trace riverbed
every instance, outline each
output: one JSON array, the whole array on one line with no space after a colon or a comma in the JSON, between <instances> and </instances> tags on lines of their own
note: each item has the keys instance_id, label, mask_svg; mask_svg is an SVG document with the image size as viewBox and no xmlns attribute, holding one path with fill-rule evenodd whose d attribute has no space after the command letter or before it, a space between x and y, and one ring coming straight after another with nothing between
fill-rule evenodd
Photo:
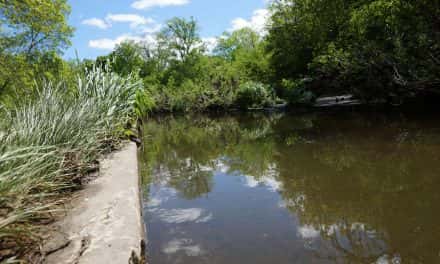
<instances>
[{"instance_id":1,"label":"riverbed","mask_svg":"<svg viewBox=\"0 0 440 264\"><path fill-rule=\"evenodd\" d=\"M280 113L257 113L222 115L163 116L148 120L143 127L143 146L140 167L143 183L143 202L144 218L147 228L149 264L196 264L333 263L440 263L440 121L437 114L369 113L355 111L298 114Z\"/></svg>"}]
</instances>

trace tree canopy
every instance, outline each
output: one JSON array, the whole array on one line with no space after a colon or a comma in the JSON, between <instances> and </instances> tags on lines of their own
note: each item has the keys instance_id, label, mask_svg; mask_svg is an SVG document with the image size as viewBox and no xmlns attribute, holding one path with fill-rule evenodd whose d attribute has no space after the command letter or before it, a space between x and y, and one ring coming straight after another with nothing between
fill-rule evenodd
<instances>
[{"instance_id":1,"label":"tree canopy","mask_svg":"<svg viewBox=\"0 0 440 264\"><path fill-rule=\"evenodd\" d=\"M373 0L356 1L344 0L277 0L271 5L272 21L268 37L268 46L273 55L271 59L271 66L274 71L273 79L279 83L284 79L312 78L315 84L310 87L317 94L327 93L348 92L354 93L367 99L412 96L419 92L434 91L439 92L440 52L439 46L440 40L439 24L440 10L439 1Z\"/></svg>"},{"instance_id":2,"label":"tree canopy","mask_svg":"<svg viewBox=\"0 0 440 264\"><path fill-rule=\"evenodd\" d=\"M83 63L87 68L94 62L100 65L111 63L111 69L121 75L137 74L143 81L146 93L158 102L158 109L187 109L213 107L229 107L237 101L238 93L255 93L249 99L274 94L291 104L313 103L314 98L325 95L353 94L366 102L393 102L432 93L440 94L440 7L439 0L430 1L426 0L274 0L269 4L270 18L264 31L257 32L250 28L228 31L217 37L215 48L209 50L200 35L200 28L195 18L173 18L165 22L161 30L147 42L123 42L109 54ZM69 78L69 65L59 57L69 44L74 29L66 23L70 8L66 0L26 0L20 1L0 0L0 92L19 87L22 91L31 86L35 79ZM266 98L257 102L273 101ZM250 105L259 105L255 102Z\"/></svg>"},{"instance_id":3,"label":"tree canopy","mask_svg":"<svg viewBox=\"0 0 440 264\"><path fill-rule=\"evenodd\" d=\"M47 0L43 1L31 0L13 1L15 0L0 0L0 23L1 27L0 36L0 50L15 53L24 53L28 55L38 52L54 51L61 53L66 47L70 45L70 38L73 34L73 28L67 24L67 17L70 13L70 7L67 3L67 0Z\"/></svg>"},{"instance_id":4,"label":"tree canopy","mask_svg":"<svg viewBox=\"0 0 440 264\"><path fill-rule=\"evenodd\" d=\"M0 0L0 95L9 90L14 89L14 93L19 93L24 92L32 86L35 80L57 78L63 75L67 65L60 56L65 49L71 44L70 39L73 34L73 27L69 26L67 22L67 18L70 13L70 7L66 0L25 0L21 1L7 0Z\"/></svg>"},{"instance_id":5,"label":"tree canopy","mask_svg":"<svg viewBox=\"0 0 440 264\"><path fill-rule=\"evenodd\" d=\"M157 41L161 43L167 47L177 59L184 61L192 54L200 52L203 48L201 39L200 39L197 22L192 16L189 20L182 18L176 18L178 17L168 20L165 26L157 36Z\"/></svg>"}]
</instances>

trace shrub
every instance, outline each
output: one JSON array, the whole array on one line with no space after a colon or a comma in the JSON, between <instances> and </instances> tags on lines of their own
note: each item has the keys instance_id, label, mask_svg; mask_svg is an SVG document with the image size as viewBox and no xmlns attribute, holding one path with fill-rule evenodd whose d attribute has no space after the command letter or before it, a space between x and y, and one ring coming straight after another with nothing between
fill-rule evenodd
<instances>
[{"instance_id":1,"label":"shrub","mask_svg":"<svg viewBox=\"0 0 440 264\"><path fill-rule=\"evenodd\" d=\"M258 82L249 81L240 85L236 97L236 104L241 108L259 108L271 106L275 105L275 98L273 90L268 86Z\"/></svg>"},{"instance_id":2,"label":"shrub","mask_svg":"<svg viewBox=\"0 0 440 264\"><path fill-rule=\"evenodd\" d=\"M313 102L314 98L314 94L308 90L307 89L305 84L307 81L307 79L293 80L289 80L283 79L282 82L282 92L283 98L287 100L289 104L293 105L298 104L310 104Z\"/></svg>"},{"instance_id":3,"label":"shrub","mask_svg":"<svg viewBox=\"0 0 440 264\"><path fill-rule=\"evenodd\" d=\"M152 112L155 108L156 107L156 103L154 99L148 91L137 91L136 93L135 108L136 115L139 117L143 117L147 115Z\"/></svg>"},{"instance_id":4,"label":"shrub","mask_svg":"<svg viewBox=\"0 0 440 264\"><path fill-rule=\"evenodd\" d=\"M176 85L171 77L167 84L168 85L152 84L147 84L146 90L148 94L150 94L155 103L155 107L153 108L155 111L176 112L202 111L213 108L226 108L231 106L235 100L235 91L226 85L218 87L204 80L192 80L188 79L183 81L181 85Z\"/></svg>"}]
</instances>

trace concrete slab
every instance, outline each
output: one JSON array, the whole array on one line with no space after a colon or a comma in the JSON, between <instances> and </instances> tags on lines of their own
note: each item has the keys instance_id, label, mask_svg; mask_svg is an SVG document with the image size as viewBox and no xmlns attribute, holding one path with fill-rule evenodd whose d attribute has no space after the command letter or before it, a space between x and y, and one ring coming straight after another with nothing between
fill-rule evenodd
<instances>
[{"instance_id":1,"label":"concrete slab","mask_svg":"<svg viewBox=\"0 0 440 264\"><path fill-rule=\"evenodd\" d=\"M139 256L141 251L141 242L144 237L144 228L141 216L141 209L139 191L139 183L136 145L131 143L120 151L114 153L101 162L100 175L83 190L73 202L73 208L68 212L66 217L58 223L59 231L67 236L68 242L65 247L52 253L47 256L45 263L52 264L64 263L69 264L127 264L133 252ZM130 263L137 263L137 261L130 260Z\"/></svg>"},{"instance_id":2,"label":"concrete slab","mask_svg":"<svg viewBox=\"0 0 440 264\"><path fill-rule=\"evenodd\" d=\"M339 96L327 97L322 97L317 99L314 106L317 107L322 107L343 106L357 105L361 104L361 102L353 97L353 95L343 95Z\"/></svg>"}]
</instances>

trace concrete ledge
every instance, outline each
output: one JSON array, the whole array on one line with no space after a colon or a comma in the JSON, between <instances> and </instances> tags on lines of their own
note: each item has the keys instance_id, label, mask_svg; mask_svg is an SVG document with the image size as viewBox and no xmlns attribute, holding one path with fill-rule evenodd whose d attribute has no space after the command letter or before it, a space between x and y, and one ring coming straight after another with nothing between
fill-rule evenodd
<instances>
[{"instance_id":1,"label":"concrete ledge","mask_svg":"<svg viewBox=\"0 0 440 264\"><path fill-rule=\"evenodd\" d=\"M131 254L139 256L141 252L141 242L144 237L144 228L141 216L141 209L139 193L139 182L137 158L137 149L135 144L130 143L123 149L112 154L101 162L100 175L85 188L72 203L73 207L59 224L59 230L67 239L65 247L50 253L46 259L46 263L98 264L102 263L111 264L142 263L133 258Z\"/></svg>"}]
</instances>

